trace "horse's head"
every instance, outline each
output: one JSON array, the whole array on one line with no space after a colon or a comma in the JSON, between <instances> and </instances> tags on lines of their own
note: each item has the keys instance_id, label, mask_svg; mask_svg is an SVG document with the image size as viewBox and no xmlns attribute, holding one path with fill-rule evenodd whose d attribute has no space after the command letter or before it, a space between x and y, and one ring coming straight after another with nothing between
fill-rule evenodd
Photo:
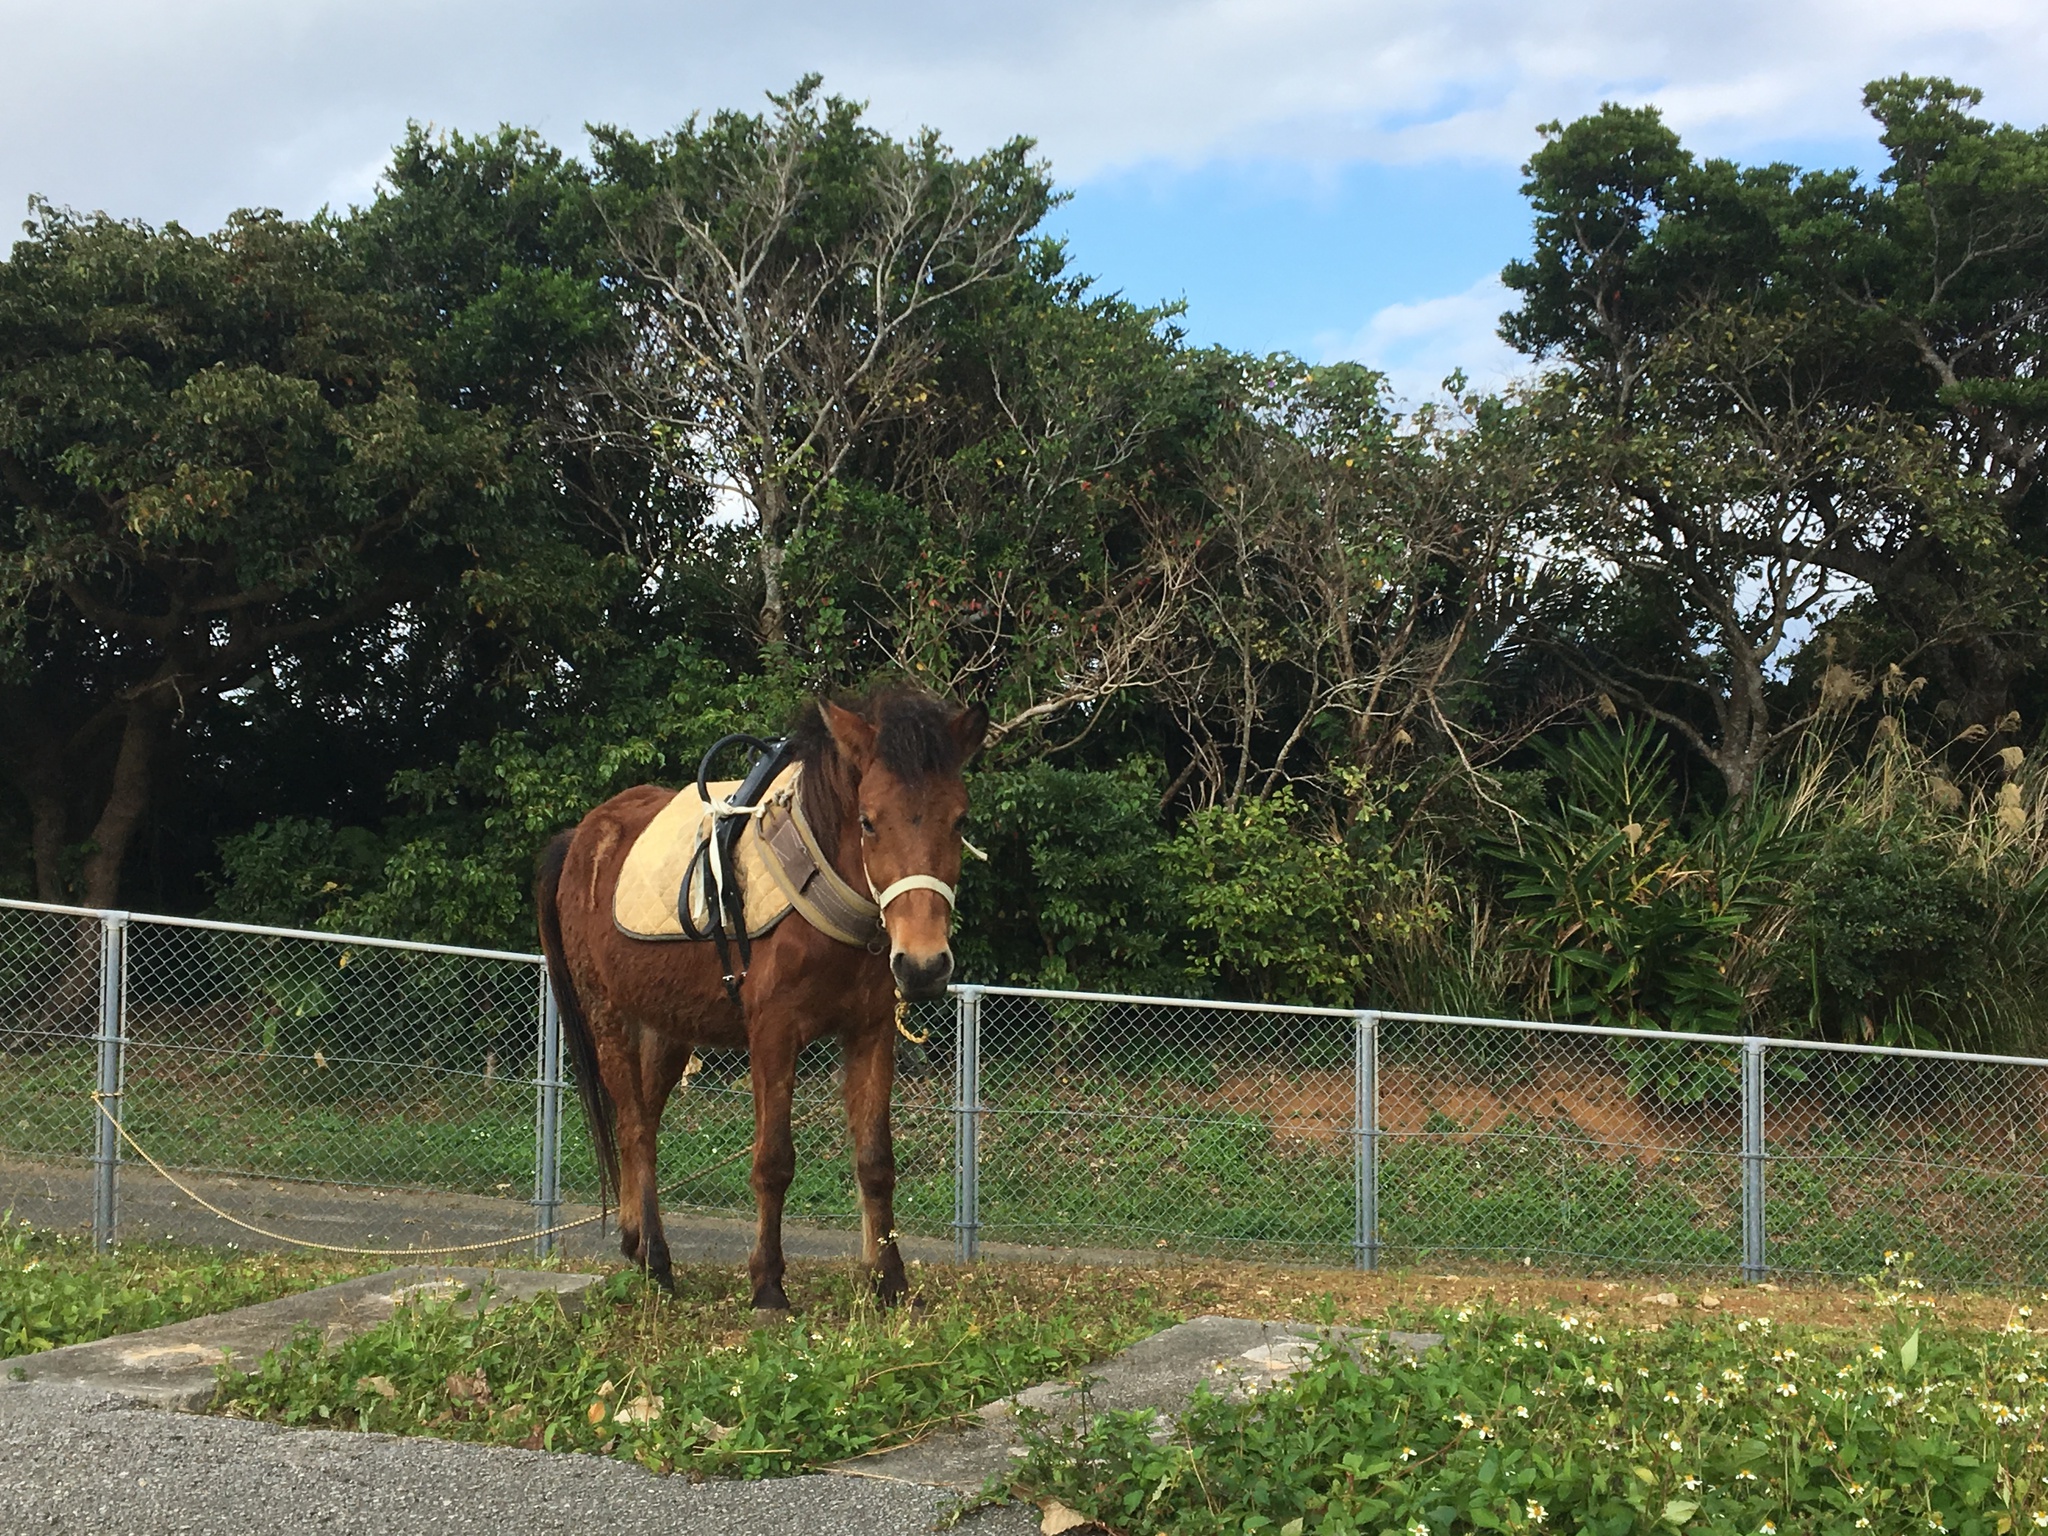
<instances>
[{"instance_id":1,"label":"horse's head","mask_svg":"<svg viewBox=\"0 0 2048 1536\"><path fill-rule=\"evenodd\" d=\"M883 908L882 920L889 939L891 969L900 993L911 1000L941 995L954 972L950 935L954 893L959 883L968 796L961 771L980 748L988 725L987 709L977 704L960 710L922 693L881 693L857 711L826 702L820 711L845 771L847 835L856 836L867 885Z\"/></svg>"}]
</instances>

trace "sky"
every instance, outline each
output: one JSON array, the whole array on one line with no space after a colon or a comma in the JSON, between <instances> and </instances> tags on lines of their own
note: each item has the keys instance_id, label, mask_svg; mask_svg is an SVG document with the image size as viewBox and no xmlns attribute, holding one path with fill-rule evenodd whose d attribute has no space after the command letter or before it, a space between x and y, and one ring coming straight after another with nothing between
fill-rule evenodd
<instances>
[{"instance_id":1,"label":"sky","mask_svg":"<svg viewBox=\"0 0 2048 1536\"><path fill-rule=\"evenodd\" d=\"M1079 269L1139 302L1182 301L1194 341L1374 364L1412 399L1428 395L1454 366L1496 384L1519 365L1493 333L1507 300L1496 275L1528 242L1519 168L1539 142L1534 125L1596 109L1603 100L1655 104L1699 153L1872 169L1881 153L1859 102L1864 81L1901 72L1948 75L1986 90L1985 115L2032 126L2048 120L2048 6L2034 0L1729 0L1710 5L1634 0L1022 0L977 5L871 0L165 0L0 0L0 215L24 215L32 193L81 209L208 229L237 206L299 213L366 200L408 119L468 132L516 122L574 150L591 121L657 133L696 111L748 107L812 70L895 133L932 125L962 152L1032 136L1071 198L1052 218Z\"/></svg>"}]
</instances>

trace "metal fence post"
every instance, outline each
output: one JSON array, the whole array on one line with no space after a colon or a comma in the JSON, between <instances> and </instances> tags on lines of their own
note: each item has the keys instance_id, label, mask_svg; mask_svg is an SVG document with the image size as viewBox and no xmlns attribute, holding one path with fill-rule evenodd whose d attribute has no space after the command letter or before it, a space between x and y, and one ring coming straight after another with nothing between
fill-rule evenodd
<instances>
[{"instance_id":1,"label":"metal fence post","mask_svg":"<svg viewBox=\"0 0 2048 1536\"><path fill-rule=\"evenodd\" d=\"M534 1198L536 1235L534 1242L535 1257L545 1258L554 1251L556 1238L548 1231L556 1224L560 1203L560 1138L561 1050L560 1020L548 970L541 966L541 975L536 1068L536 1117Z\"/></svg>"},{"instance_id":2,"label":"metal fence post","mask_svg":"<svg viewBox=\"0 0 2048 1536\"><path fill-rule=\"evenodd\" d=\"M126 1027L127 913L110 913L100 915L100 1022L98 1035L97 1094L105 1113L95 1112L96 1136L93 1227L95 1248L103 1252L112 1246L117 1224L117 1180L122 1147L117 1124L121 1117Z\"/></svg>"},{"instance_id":3,"label":"metal fence post","mask_svg":"<svg viewBox=\"0 0 2048 1536\"><path fill-rule=\"evenodd\" d=\"M971 985L956 989L955 1116L955 1210L956 1256L960 1263L973 1263L978 1255L978 1121L981 1110L979 1054L982 989Z\"/></svg>"},{"instance_id":4,"label":"metal fence post","mask_svg":"<svg viewBox=\"0 0 2048 1536\"><path fill-rule=\"evenodd\" d=\"M1742 1075L1742 1182L1743 1278L1751 1283L1763 1280L1766 1274L1764 1072L1766 1043L1762 1038L1749 1037L1744 1040Z\"/></svg>"},{"instance_id":5,"label":"metal fence post","mask_svg":"<svg viewBox=\"0 0 2048 1536\"><path fill-rule=\"evenodd\" d=\"M1378 1055L1378 1012L1368 1010L1356 1015L1354 1030L1354 1140L1355 1206L1354 1267L1364 1270L1377 1269L1379 1260L1378 1171L1377 1143L1379 1138L1377 1081Z\"/></svg>"}]
</instances>

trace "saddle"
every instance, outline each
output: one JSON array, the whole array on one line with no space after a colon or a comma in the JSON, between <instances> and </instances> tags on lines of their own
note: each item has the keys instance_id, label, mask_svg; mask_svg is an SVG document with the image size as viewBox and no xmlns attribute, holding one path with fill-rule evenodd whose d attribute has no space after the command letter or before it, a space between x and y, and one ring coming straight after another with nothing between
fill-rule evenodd
<instances>
[{"instance_id":1,"label":"saddle","mask_svg":"<svg viewBox=\"0 0 2048 1536\"><path fill-rule=\"evenodd\" d=\"M849 885L831 865L803 812L803 765L788 761L786 744L739 738L763 754L745 780L709 781L708 771L714 756L734 738L727 738L707 753L696 784L678 791L636 838L624 861L614 895L614 925L629 937L653 941L710 941L717 945L728 993L736 998L751 958L751 941L769 933L794 910L829 938L867 948L882 938L881 906Z\"/></svg>"}]
</instances>

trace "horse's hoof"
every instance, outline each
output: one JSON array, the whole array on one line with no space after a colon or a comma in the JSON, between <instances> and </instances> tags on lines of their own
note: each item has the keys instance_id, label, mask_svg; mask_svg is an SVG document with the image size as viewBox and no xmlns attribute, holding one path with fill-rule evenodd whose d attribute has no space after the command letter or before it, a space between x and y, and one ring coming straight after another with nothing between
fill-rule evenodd
<instances>
[{"instance_id":1,"label":"horse's hoof","mask_svg":"<svg viewBox=\"0 0 2048 1536\"><path fill-rule=\"evenodd\" d=\"M769 1328L778 1327L788 1322L793 1315L787 1304L780 1306L755 1306L752 1310L752 1326L756 1328Z\"/></svg>"}]
</instances>

